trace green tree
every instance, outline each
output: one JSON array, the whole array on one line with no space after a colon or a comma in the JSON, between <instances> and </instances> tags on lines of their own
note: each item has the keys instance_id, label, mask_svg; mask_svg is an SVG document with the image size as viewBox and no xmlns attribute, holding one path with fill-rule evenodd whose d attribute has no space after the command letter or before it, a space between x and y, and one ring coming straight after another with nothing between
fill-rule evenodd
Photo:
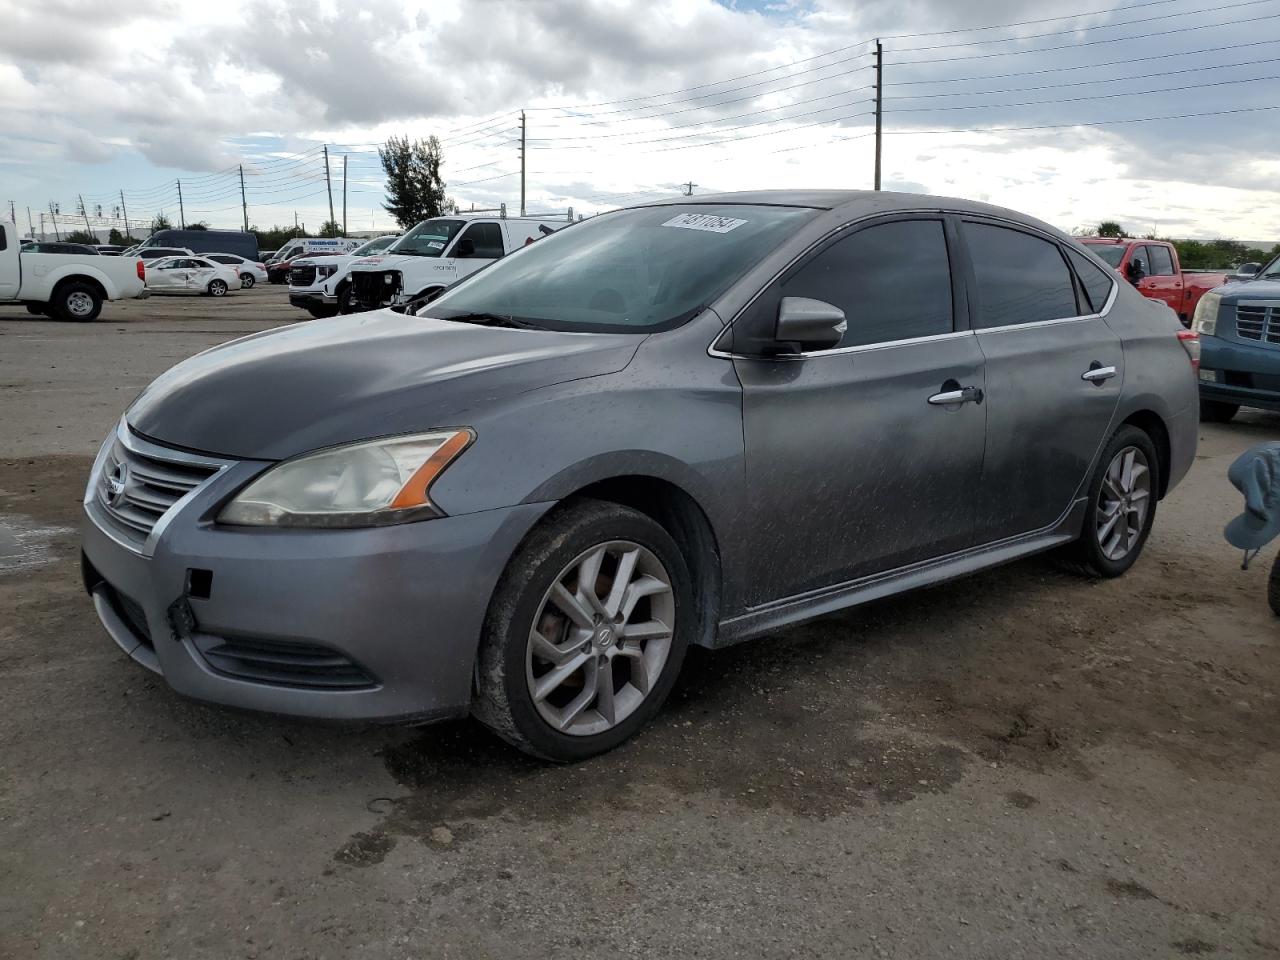
<instances>
[{"instance_id":1,"label":"green tree","mask_svg":"<svg viewBox=\"0 0 1280 960\"><path fill-rule=\"evenodd\" d=\"M383 207L396 221L402 229L407 229L425 219L439 216L453 205L445 194L445 185L440 170L443 163L442 147L435 135L423 140L410 141L408 137L391 136L378 152L387 180L387 201Z\"/></svg>"},{"instance_id":2,"label":"green tree","mask_svg":"<svg viewBox=\"0 0 1280 960\"><path fill-rule=\"evenodd\" d=\"M98 239L92 234L85 230L78 230L67 234L62 238L66 242L95 245L99 243Z\"/></svg>"},{"instance_id":3,"label":"green tree","mask_svg":"<svg viewBox=\"0 0 1280 960\"><path fill-rule=\"evenodd\" d=\"M291 226L284 227L276 225L267 230L252 224L250 230L257 238L260 249L265 250L276 250L283 246L288 240L309 235L307 232L297 227Z\"/></svg>"},{"instance_id":4,"label":"green tree","mask_svg":"<svg viewBox=\"0 0 1280 960\"><path fill-rule=\"evenodd\" d=\"M172 222L165 214L161 213L155 216L151 222L149 229L152 234L162 230L172 229Z\"/></svg>"},{"instance_id":5,"label":"green tree","mask_svg":"<svg viewBox=\"0 0 1280 960\"><path fill-rule=\"evenodd\" d=\"M1099 237L1112 238L1127 238L1128 234L1123 229L1121 225L1115 221L1104 221L1099 223L1096 229L1096 234Z\"/></svg>"},{"instance_id":6,"label":"green tree","mask_svg":"<svg viewBox=\"0 0 1280 960\"><path fill-rule=\"evenodd\" d=\"M337 237L341 235L341 229L339 224L335 221L326 220L321 226L319 232L319 236L324 237Z\"/></svg>"},{"instance_id":7,"label":"green tree","mask_svg":"<svg viewBox=\"0 0 1280 960\"><path fill-rule=\"evenodd\" d=\"M134 236L122 234L117 228L111 228L108 239L108 244L123 246L131 246L142 242Z\"/></svg>"},{"instance_id":8,"label":"green tree","mask_svg":"<svg viewBox=\"0 0 1280 960\"><path fill-rule=\"evenodd\" d=\"M209 224L204 221L198 221L194 222L187 222L185 229L200 231L207 231L209 228Z\"/></svg>"}]
</instances>

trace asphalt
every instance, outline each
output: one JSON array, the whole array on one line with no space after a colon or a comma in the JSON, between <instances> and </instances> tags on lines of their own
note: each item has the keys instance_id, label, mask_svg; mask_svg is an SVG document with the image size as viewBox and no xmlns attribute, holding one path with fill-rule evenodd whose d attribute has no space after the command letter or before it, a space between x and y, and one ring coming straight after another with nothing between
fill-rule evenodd
<instances>
[{"instance_id":1,"label":"asphalt","mask_svg":"<svg viewBox=\"0 0 1280 960\"><path fill-rule=\"evenodd\" d=\"M1280 625L1264 601L1272 549L1246 572L1219 532L1240 504L1224 473L1240 450L1280 434L1280 417L1248 412L1227 426L1205 425L1193 472L1161 505L1141 562L1119 581L1082 581L1043 557L837 616L720 653L692 656L669 704L649 731L614 753L574 767L550 767L520 757L469 720L419 729L315 726L191 704L121 656L100 628L78 582L75 526L89 459L131 397L171 363L219 342L303 317L274 286L215 300L177 297L110 305L95 325L62 324L0 309L0 958L74 958L767 957L1280 957Z\"/></svg>"}]
</instances>

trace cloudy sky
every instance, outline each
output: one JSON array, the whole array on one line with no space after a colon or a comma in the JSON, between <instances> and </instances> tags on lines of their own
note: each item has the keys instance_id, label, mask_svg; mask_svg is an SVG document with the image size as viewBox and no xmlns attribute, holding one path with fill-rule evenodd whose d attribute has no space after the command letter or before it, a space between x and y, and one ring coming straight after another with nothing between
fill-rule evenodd
<instances>
[{"instance_id":1,"label":"cloudy sky","mask_svg":"<svg viewBox=\"0 0 1280 960\"><path fill-rule=\"evenodd\" d=\"M692 180L695 193L766 187L871 187L872 38L882 37L885 53L885 188L977 198L1030 212L1066 229L1108 218L1164 235L1280 241L1280 0L1227 0L1208 12L1195 0L971 0L442 0L235 0L122 4L90 0L0 0L0 201L14 200L22 227L54 203L69 224L82 194L91 215L117 216L122 193L131 220L178 214L177 182L181 180L187 217L229 227L240 223L239 167L243 166L251 223L318 223L328 215L322 146L328 144L339 220L346 162L350 229L386 228L376 147L389 134L436 135L444 142L449 193L463 206L519 205L518 115L527 111L529 211L594 211L674 194Z\"/></svg>"}]
</instances>

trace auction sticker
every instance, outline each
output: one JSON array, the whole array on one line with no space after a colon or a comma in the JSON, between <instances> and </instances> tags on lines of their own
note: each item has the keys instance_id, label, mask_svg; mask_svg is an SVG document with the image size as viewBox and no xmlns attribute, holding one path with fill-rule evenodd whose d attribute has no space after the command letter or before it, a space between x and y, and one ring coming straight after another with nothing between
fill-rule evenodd
<instances>
[{"instance_id":1,"label":"auction sticker","mask_svg":"<svg viewBox=\"0 0 1280 960\"><path fill-rule=\"evenodd\" d=\"M722 234L727 233L748 222L747 220L704 214L681 214L665 222L662 226L704 231Z\"/></svg>"}]
</instances>

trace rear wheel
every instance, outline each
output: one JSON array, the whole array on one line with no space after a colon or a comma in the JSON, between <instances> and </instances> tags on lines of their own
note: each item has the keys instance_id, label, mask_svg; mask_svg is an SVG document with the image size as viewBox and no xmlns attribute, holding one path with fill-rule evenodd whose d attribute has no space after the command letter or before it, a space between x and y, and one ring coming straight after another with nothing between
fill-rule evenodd
<instances>
[{"instance_id":1,"label":"rear wheel","mask_svg":"<svg viewBox=\"0 0 1280 960\"><path fill-rule=\"evenodd\" d=\"M220 279L214 279L208 284L207 291L212 297L222 297L226 295L228 291L228 286L226 282Z\"/></svg>"},{"instance_id":2,"label":"rear wheel","mask_svg":"<svg viewBox=\"0 0 1280 960\"><path fill-rule=\"evenodd\" d=\"M620 505L598 501L585 501L555 513L531 534L510 563L491 601L479 656L475 716L496 733L524 752L559 762L577 761L614 748L638 731L661 707L679 671L693 626L693 603L688 566L670 535L650 517Z\"/></svg>"},{"instance_id":3,"label":"rear wheel","mask_svg":"<svg viewBox=\"0 0 1280 960\"><path fill-rule=\"evenodd\" d=\"M1238 412L1240 405L1224 402L1201 399L1199 403L1200 411L1200 421L1208 422L1224 423L1230 421Z\"/></svg>"},{"instance_id":4,"label":"rear wheel","mask_svg":"<svg viewBox=\"0 0 1280 960\"><path fill-rule=\"evenodd\" d=\"M1079 571L1092 576L1110 578L1122 575L1135 563L1144 546L1154 520L1159 482L1159 462L1152 442L1145 432L1133 425L1124 425L1114 434L1105 449L1089 485L1087 514L1081 537L1067 550L1067 557Z\"/></svg>"},{"instance_id":5,"label":"rear wheel","mask_svg":"<svg viewBox=\"0 0 1280 960\"><path fill-rule=\"evenodd\" d=\"M103 302L101 294L93 287L83 282L72 282L59 287L55 292L53 299L48 306L54 316L64 321L81 322L91 322L100 314Z\"/></svg>"},{"instance_id":6,"label":"rear wheel","mask_svg":"<svg viewBox=\"0 0 1280 960\"><path fill-rule=\"evenodd\" d=\"M240 274L241 286L244 289L248 289L253 287L256 281L256 279L253 274L247 273Z\"/></svg>"}]
</instances>

